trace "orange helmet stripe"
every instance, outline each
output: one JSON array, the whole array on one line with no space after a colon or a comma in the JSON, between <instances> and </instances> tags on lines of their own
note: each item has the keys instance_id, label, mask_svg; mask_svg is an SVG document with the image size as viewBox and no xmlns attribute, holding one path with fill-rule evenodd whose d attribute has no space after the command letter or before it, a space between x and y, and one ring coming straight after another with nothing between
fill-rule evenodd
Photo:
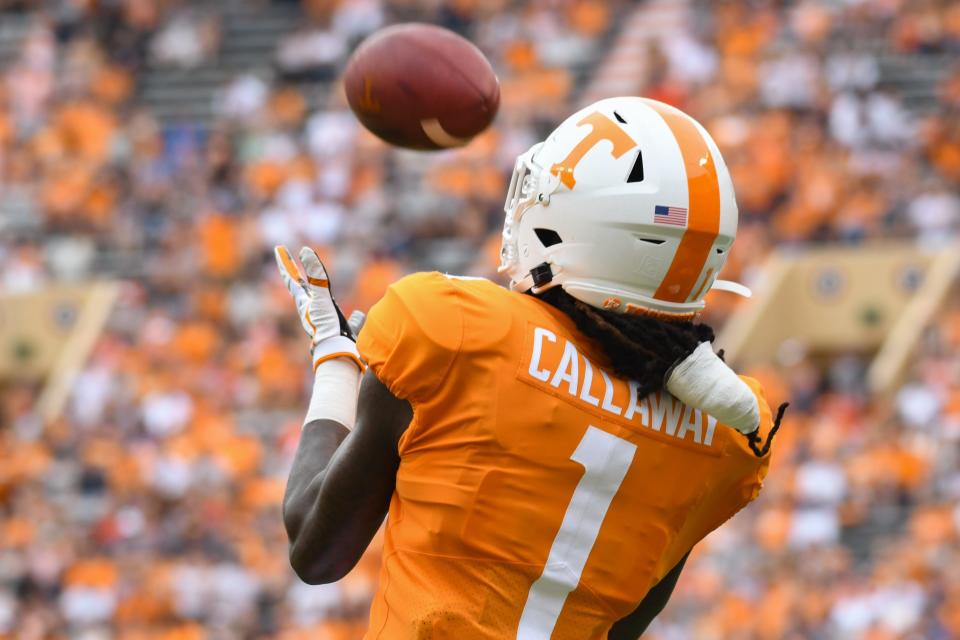
<instances>
[{"instance_id":1,"label":"orange helmet stripe","mask_svg":"<svg viewBox=\"0 0 960 640\"><path fill-rule=\"evenodd\" d=\"M646 100L647 104L658 112L671 130L680 148L686 172L689 198L687 227L668 270L653 297L660 300L681 303L686 302L701 274L719 231L720 213L720 191L716 165L706 140L692 121L678 110L656 101Z\"/></svg>"},{"instance_id":2,"label":"orange helmet stripe","mask_svg":"<svg viewBox=\"0 0 960 640\"><path fill-rule=\"evenodd\" d=\"M706 288L711 282L711 277L713 274L713 268L708 268L704 276L703 281L693 296L693 299L699 299L704 293Z\"/></svg>"}]
</instances>

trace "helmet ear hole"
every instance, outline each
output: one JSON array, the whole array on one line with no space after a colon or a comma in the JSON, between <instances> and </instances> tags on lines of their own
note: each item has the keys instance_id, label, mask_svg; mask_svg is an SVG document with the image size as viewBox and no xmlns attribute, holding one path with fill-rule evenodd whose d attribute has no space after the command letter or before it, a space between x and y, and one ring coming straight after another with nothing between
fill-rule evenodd
<instances>
[{"instance_id":1,"label":"helmet ear hole","mask_svg":"<svg viewBox=\"0 0 960 640\"><path fill-rule=\"evenodd\" d=\"M635 162L627 178L627 182L630 183L642 182L644 179L644 170L642 152L638 150Z\"/></svg>"},{"instance_id":2,"label":"helmet ear hole","mask_svg":"<svg viewBox=\"0 0 960 640\"><path fill-rule=\"evenodd\" d=\"M562 239L555 230L542 228L534 228L533 230L544 247L549 247L561 243Z\"/></svg>"}]
</instances>

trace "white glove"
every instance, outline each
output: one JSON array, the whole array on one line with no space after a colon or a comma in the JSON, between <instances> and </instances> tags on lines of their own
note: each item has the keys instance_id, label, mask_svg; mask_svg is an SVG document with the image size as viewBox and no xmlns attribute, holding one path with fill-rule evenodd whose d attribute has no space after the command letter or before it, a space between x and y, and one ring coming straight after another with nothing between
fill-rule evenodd
<instances>
[{"instance_id":1,"label":"white glove","mask_svg":"<svg viewBox=\"0 0 960 640\"><path fill-rule=\"evenodd\" d=\"M358 319L356 311L352 316L349 325L333 298L327 273L316 252L304 246L298 254L306 274L304 278L285 246L277 246L274 250L277 263L282 278L295 301L302 325L311 339L311 350L314 371L323 362L340 357L352 360L362 372L365 368L357 350L354 331L350 324L359 327L362 323L362 313Z\"/></svg>"},{"instance_id":2,"label":"white glove","mask_svg":"<svg viewBox=\"0 0 960 640\"><path fill-rule=\"evenodd\" d=\"M749 386L713 352L712 344L703 341L690 355L675 366L667 375L665 387L669 393L687 405L702 410L719 421L747 435L756 432L760 423L759 402Z\"/></svg>"}]
</instances>

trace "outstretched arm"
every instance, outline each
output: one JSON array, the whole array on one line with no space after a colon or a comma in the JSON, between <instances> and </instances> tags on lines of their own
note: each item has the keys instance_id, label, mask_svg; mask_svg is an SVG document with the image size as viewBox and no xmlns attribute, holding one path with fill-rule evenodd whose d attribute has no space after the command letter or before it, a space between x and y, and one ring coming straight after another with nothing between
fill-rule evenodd
<instances>
[{"instance_id":1,"label":"outstretched arm","mask_svg":"<svg viewBox=\"0 0 960 640\"><path fill-rule=\"evenodd\" d=\"M393 492L399 460L397 442L412 417L411 405L395 396L369 371L357 389L363 366L356 347L354 330L346 321L332 295L329 278L317 254L309 248L301 249L300 260L306 273L302 272L284 247L274 249L280 273L295 302L302 325L310 338L315 377L312 397L284 497L283 515L290 542L290 562L297 573L306 583L329 583L342 577L355 565L383 520Z\"/></svg>"},{"instance_id":2,"label":"outstretched arm","mask_svg":"<svg viewBox=\"0 0 960 640\"><path fill-rule=\"evenodd\" d=\"M340 579L356 564L384 519L393 493L399 460L396 443L412 418L412 409L406 401L397 399L369 370L361 383L356 426L352 431L332 420L316 420L305 425L288 481L283 506L284 521L290 541L290 562L299 577L309 584L329 583Z\"/></svg>"}]
</instances>

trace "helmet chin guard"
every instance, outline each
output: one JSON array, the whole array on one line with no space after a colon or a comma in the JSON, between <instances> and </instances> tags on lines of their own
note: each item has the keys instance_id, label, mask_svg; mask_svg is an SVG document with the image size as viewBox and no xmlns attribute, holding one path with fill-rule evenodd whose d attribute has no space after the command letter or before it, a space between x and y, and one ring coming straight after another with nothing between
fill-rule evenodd
<instances>
[{"instance_id":1,"label":"helmet chin guard","mask_svg":"<svg viewBox=\"0 0 960 640\"><path fill-rule=\"evenodd\" d=\"M604 99L572 115L547 138L517 158L506 199L500 271L510 275L512 289L537 293L558 285L574 297L593 306L626 313L646 313L673 319L691 318L704 307L704 294L712 288L750 296L749 288L717 278L736 235L737 211L732 182L716 144L697 122L679 110L656 101L633 97Z\"/></svg>"}]
</instances>

